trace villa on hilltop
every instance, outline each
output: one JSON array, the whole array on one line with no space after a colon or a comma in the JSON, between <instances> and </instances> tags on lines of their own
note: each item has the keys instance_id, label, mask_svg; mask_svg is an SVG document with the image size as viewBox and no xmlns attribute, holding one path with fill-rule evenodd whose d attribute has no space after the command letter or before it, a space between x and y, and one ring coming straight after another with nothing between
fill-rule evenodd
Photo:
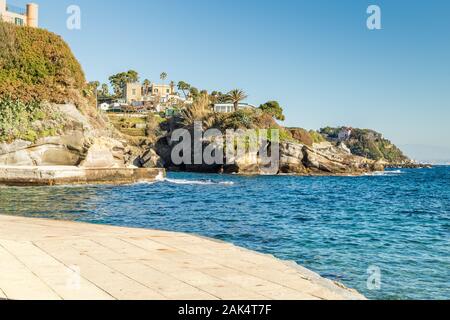
<instances>
[{"instance_id":1,"label":"villa on hilltop","mask_svg":"<svg viewBox=\"0 0 450 320\"><path fill-rule=\"evenodd\" d=\"M172 81L168 84L164 84L153 83L146 79L143 83L138 81L132 82L125 82L121 84L120 93L115 96L109 96L107 95L97 99L97 106L101 111L119 113L123 112L130 113L146 113L150 112L163 114L167 117L178 113L183 109L194 103L194 96L192 92L187 92L183 91L183 97L177 89L176 83ZM232 113L236 111L250 109L256 109L257 107L248 103L240 102L236 105L223 98L221 102L211 103L211 111L218 113Z\"/></svg>"},{"instance_id":2,"label":"villa on hilltop","mask_svg":"<svg viewBox=\"0 0 450 320\"><path fill-rule=\"evenodd\" d=\"M346 141L350 139L353 131L353 128L349 127L343 127L339 133L338 134L338 141L342 141L340 142Z\"/></svg>"},{"instance_id":3,"label":"villa on hilltop","mask_svg":"<svg viewBox=\"0 0 450 320\"><path fill-rule=\"evenodd\" d=\"M152 109L158 112L163 112L175 106L184 106L188 104L192 104L192 99L188 98L182 98L177 92L173 83L168 85L166 84L160 84L152 83L149 85L144 85L138 82L133 83L127 83L124 88L124 99L127 104L134 107L147 107L147 109Z\"/></svg>"},{"instance_id":4,"label":"villa on hilltop","mask_svg":"<svg viewBox=\"0 0 450 320\"><path fill-rule=\"evenodd\" d=\"M124 111L145 112L150 111L159 113L163 112L167 114L172 114L174 108L182 108L193 103L192 98L188 96L185 98L181 97L177 91L174 83L168 84L161 84L151 83L147 85L136 82L125 83L122 89L123 93L121 99L109 99L104 101L97 106L104 111Z\"/></svg>"},{"instance_id":5,"label":"villa on hilltop","mask_svg":"<svg viewBox=\"0 0 450 320\"><path fill-rule=\"evenodd\" d=\"M39 9L38 5L34 3L30 3L26 5L26 9L14 6L7 3L6 0L0 0L0 20L20 26L27 26L36 28L38 27Z\"/></svg>"},{"instance_id":6,"label":"villa on hilltop","mask_svg":"<svg viewBox=\"0 0 450 320\"><path fill-rule=\"evenodd\" d=\"M159 97L165 100L172 96L177 96L174 86L162 84L151 84L147 87L143 85L138 82L134 83L126 83L124 90L124 97L127 103L131 104L135 102L147 101L151 101L154 97Z\"/></svg>"}]
</instances>

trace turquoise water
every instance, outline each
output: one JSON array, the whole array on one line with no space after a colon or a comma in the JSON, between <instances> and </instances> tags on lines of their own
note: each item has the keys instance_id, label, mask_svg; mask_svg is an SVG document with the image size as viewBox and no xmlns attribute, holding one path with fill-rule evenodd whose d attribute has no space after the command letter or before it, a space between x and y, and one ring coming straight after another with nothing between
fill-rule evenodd
<instances>
[{"instance_id":1,"label":"turquoise water","mask_svg":"<svg viewBox=\"0 0 450 320\"><path fill-rule=\"evenodd\" d=\"M113 225L151 228L194 233L232 242L238 245L296 262L326 277L340 281L373 299L450 299L450 167L438 167L431 169L389 171L379 175L359 177L249 177L171 173L166 181L150 184L139 184L127 186L90 186L14 188L10 187L0 188L0 213L4 214L74 220ZM381 269L381 286L379 290L369 290L366 285L370 265Z\"/></svg>"}]
</instances>

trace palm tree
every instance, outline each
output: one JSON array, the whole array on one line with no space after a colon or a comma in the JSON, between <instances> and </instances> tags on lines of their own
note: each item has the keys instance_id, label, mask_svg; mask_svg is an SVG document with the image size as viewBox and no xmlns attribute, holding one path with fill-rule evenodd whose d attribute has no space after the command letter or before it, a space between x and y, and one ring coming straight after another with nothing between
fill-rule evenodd
<instances>
[{"instance_id":1,"label":"palm tree","mask_svg":"<svg viewBox=\"0 0 450 320\"><path fill-rule=\"evenodd\" d=\"M240 89L234 89L227 94L227 97L234 106L234 109L235 113L238 109L238 106L241 101L246 99L248 97L244 91Z\"/></svg>"},{"instance_id":2,"label":"palm tree","mask_svg":"<svg viewBox=\"0 0 450 320\"><path fill-rule=\"evenodd\" d=\"M187 91L189 91L191 87L191 85L183 81L179 81L178 84L178 90L181 90L183 93L186 100L187 98Z\"/></svg>"},{"instance_id":3,"label":"palm tree","mask_svg":"<svg viewBox=\"0 0 450 320\"><path fill-rule=\"evenodd\" d=\"M163 82L164 85L164 82L167 78L168 75L166 74L168 73L162 72L160 76L160 78Z\"/></svg>"}]
</instances>

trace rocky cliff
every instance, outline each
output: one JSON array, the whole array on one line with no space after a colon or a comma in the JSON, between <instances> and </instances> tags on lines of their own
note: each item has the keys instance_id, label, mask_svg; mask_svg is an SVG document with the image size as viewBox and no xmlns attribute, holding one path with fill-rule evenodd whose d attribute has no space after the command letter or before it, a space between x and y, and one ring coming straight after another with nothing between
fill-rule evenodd
<instances>
[{"instance_id":1,"label":"rocky cliff","mask_svg":"<svg viewBox=\"0 0 450 320\"><path fill-rule=\"evenodd\" d=\"M118 132L97 112L92 96L87 89L85 77L80 65L65 42L58 36L45 30L25 27L20 27L0 22L0 165L24 166L71 165L86 167L125 167L134 163L138 151L128 145Z\"/></svg>"},{"instance_id":2,"label":"rocky cliff","mask_svg":"<svg viewBox=\"0 0 450 320\"><path fill-rule=\"evenodd\" d=\"M397 150L378 136L365 134L357 135L345 142L349 145L326 142L327 135L299 128L285 129L275 121L272 115L260 110L242 110L229 114L216 114L211 112L208 97L201 97L178 118L174 117L165 122L148 142L137 143L116 131L109 121L98 113L81 67L68 46L59 36L41 29L18 27L0 22L0 165L19 166L43 166L66 165L90 168L136 166L150 168L164 166L170 169L203 172L220 172L246 174L300 174L304 175L359 174L369 171L383 169L381 160L403 160ZM227 165L185 164L176 166L172 162L171 153L174 146L170 141L170 134L176 128L189 127L199 119L207 129L213 128L224 132L228 129L279 129L281 141L279 157L275 160L277 166L268 166L261 160L261 152L267 153L270 143L265 149L234 158L234 164ZM373 151L373 143L378 147L379 154ZM210 145L211 141L204 141L205 148Z\"/></svg>"},{"instance_id":3,"label":"rocky cliff","mask_svg":"<svg viewBox=\"0 0 450 320\"><path fill-rule=\"evenodd\" d=\"M132 164L135 158L133 155L133 149L128 146L126 142L116 135L113 131L109 132L107 130L94 128L92 124L87 117L82 114L73 104L68 104L64 105L54 105L53 107L61 112L64 122L63 130L57 135L45 136L32 141L20 139L15 139L9 142L0 142L0 165L9 166L55 166L59 165L70 166L79 166L88 168L111 167L124 167Z\"/></svg>"},{"instance_id":4,"label":"rocky cliff","mask_svg":"<svg viewBox=\"0 0 450 320\"><path fill-rule=\"evenodd\" d=\"M175 165L172 161L171 153L176 144L170 141L170 135L158 139L157 143L148 147L144 155L138 159L142 166L149 167L161 165L172 171L178 171L239 174L248 175L254 175L265 174L269 175L286 174L309 175L357 175L373 171L383 171L384 167L382 163L352 154L345 146L336 146L328 142L316 143L310 146L294 141L282 141L279 145L279 156L273 159L273 163L267 164L260 155L270 154L270 143L262 149L247 152L241 156L233 157L233 164L227 164L226 152L222 164L189 164ZM211 144L210 142L203 142L203 150ZM191 154L191 163L194 163L194 154Z\"/></svg>"},{"instance_id":5,"label":"rocky cliff","mask_svg":"<svg viewBox=\"0 0 450 320\"><path fill-rule=\"evenodd\" d=\"M352 128L348 135L343 139L339 139L339 133L346 128L334 128L328 127L320 130L320 133L329 141L335 144L344 143L353 154L373 160L383 162L387 164L408 164L412 162L408 157L404 155L402 151L390 141L384 138L382 134L373 130L365 129Z\"/></svg>"}]
</instances>

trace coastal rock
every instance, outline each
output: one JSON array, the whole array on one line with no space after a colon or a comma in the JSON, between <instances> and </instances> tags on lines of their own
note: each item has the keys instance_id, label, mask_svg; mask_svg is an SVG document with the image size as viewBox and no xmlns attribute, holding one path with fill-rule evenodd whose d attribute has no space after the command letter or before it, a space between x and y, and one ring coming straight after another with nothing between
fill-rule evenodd
<instances>
[{"instance_id":1,"label":"coastal rock","mask_svg":"<svg viewBox=\"0 0 450 320\"><path fill-rule=\"evenodd\" d=\"M236 173L250 175L257 175L263 173L261 169L257 153L249 153L242 156L234 158L229 162L234 164L227 165L223 168L225 173Z\"/></svg>"},{"instance_id":2,"label":"coastal rock","mask_svg":"<svg viewBox=\"0 0 450 320\"><path fill-rule=\"evenodd\" d=\"M154 151L162 158L166 168L170 170L208 173L215 172L219 172L249 175L266 175L287 174L310 175L330 175L353 174L360 174L374 170L382 170L382 163L375 164L374 161L361 157L353 155L343 146L336 146L329 142L325 142L311 146L307 146L299 143L291 142L284 142L280 143L279 158L275 159L274 163L268 164L264 163L260 155L264 148L270 150L269 144L258 151L248 152L245 154L224 162L229 164L221 165L212 165L202 164L198 165L186 164L179 166L173 165L170 158L171 152L171 148L166 139L160 139L156 145ZM147 151L145 159L141 159L142 163L146 163L146 158L153 159L150 163L152 166L157 160L153 151Z\"/></svg>"},{"instance_id":3,"label":"coastal rock","mask_svg":"<svg viewBox=\"0 0 450 320\"><path fill-rule=\"evenodd\" d=\"M10 153L4 154L0 156L0 165L7 166L32 166L35 164L34 163L30 155L27 151L28 150L19 150Z\"/></svg>"},{"instance_id":4,"label":"coastal rock","mask_svg":"<svg viewBox=\"0 0 450 320\"><path fill-rule=\"evenodd\" d=\"M158 160L156 155L158 155L167 169L177 171L181 171L215 173L221 172L248 175L266 175L287 174L310 175L330 175L353 174L360 174L374 170L383 170L382 164L365 158L353 155L343 146L336 146L329 142L325 142L311 146L307 146L299 143L291 142L284 142L280 143L280 151L279 158L272 163L268 164L263 162L260 151L270 150L270 145L268 144L259 151L253 151L231 159L225 159L225 165L189 164L185 164L177 166L172 163L170 157L172 147L166 138L162 138L156 143L155 147L148 150L140 159L141 165L145 165L148 161L150 167L155 165Z\"/></svg>"},{"instance_id":5,"label":"coastal rock","mask_svg":"<svg viewBox=\"0 0 450 320\"><path fill-rule=\"evenodd\" d=\"M374 162L371 167L372 170L375 171L383 171L385 170L386 162L384 161L379 160L379 161Z\"/></svg>"},{"instance_id":6,"label":"coastal rock","mask_svg":"<svg viewBox=\"0 0 450 320\"><path fill-rule=\"evenodd\" d=\"M151 148L146 151L143 155L139 157L138 161L140 166L146 168L151 168L164 167L163 161L162 161L161 157L157 154L155 150Z\"/></svg>"},{"instance_id":7,"label":"coastal rock","mask_svg":"<svg viewBox=\"0 0 450 320\"><path fill-rule=\"evenodd\" d=\"M39 140L33 144L30 142L24 143L20 141L16 141L9 145L3 146L0 156L0 165L23 166L40 166L63 165L76 165L81 161L83 151L81 147L77 148L75 147L79 144L66 144L69 140L73 140L73 138L66 136L60 136L56 137L49 137Z\"/></svg>"},{"instance_id":8,"label":"coastal rock","mask_svg":"<svg viewBox=\"0 0 450 320\"><path fill-rule=\"evenodd\" d=\"M62 134L53 136L39 138L34 142L19 140L0 144L0 165L17 166L79 166L87 168L112 167L126 167L133 164L133 161L143 152L137 148L133 148L126 143L120 140L120 135L114 135L114 132L109 132L107 127L102 128L99 124L94 125L90 122L96 122L91 117L83 115L73 104L67 104L63 105L54 105L57 110L61 113L64 120L64 129Z\"/></svg>"},{"instance_id":9,"label":"coastal rock","mask_svg":"<svg viewBox=\"0 0 450 320\"><path fill-rule=\"evenodd\" d=\"M319 172L330 173L342 173L346 172L347 166L337 159L330 159L327 155L323 154L319 151L306 146L303 146L303 153L304 157L303 162L305 166L311 170Z\"/></svg>"},{"instance_id":10,"label":"coastal rock","mask_svg":"<svg viewBox=\"0 0 450 320\"><path fill-rule=\"evenodd\" d=\"M360 174L365 172L372 171L372 166L374 161L358 156L350 154L344 150L331 144L328 145L322 144L311 148L306 146L303 148L304 158L303 162L305 166L313 172L329 174Z\"/></svg>"},{"instance_id":11,"label":"coastal rock","mask_svg":"<svg viewBox=\"0 0 450 320\"><path fill-rule=\"evenodd\" d=\"M74 130L82 131L86 135L93 135L95 131L88 118L84 115L77 109L75 105L71 104L66 104L62 105L56 105L60 111L64 116L67 120L70 127Z\"/></svg>"},{"instance_id":12,"label":"coastal rock","mask_svg":"<svg viewBox=\"0 0 450 320\"><path fill-rule=\"evenodd\" d=\"M28 148L32 143L28 141L20 140L16 140L9 144L5 143L0 143L0 156L15 152Z\"/></svg>"},{"instance_id":13,"label":"coastal rock","mask_svg":"<svg viewBox=\"0 0 450 320\"><path fill-rule=\"evenodd\" d=\"M34 144L26 144L14 142L10 145L3 144L0 156L0 165L9 166L80 166L88 168L111 167L123 167L127 166L130 160L129 151L120 141L109 138L98 138L88 139L82 135L78 130L65 135L40 139ZM22 149L18 148L20 145Z\"/></svg>"},{"instance_id":14,"label":"coastal rock","mask_svg":"<svg viewBox=\"0 0 450 320\"><path fill-rule=\"evenodd\" d=\"M103 138L96 138L88 149L83 160L79 165L80 167L91 168L123 167L125 163L125 153L126 153L124 145L120 142L116 140L111 139L102 137Z\"/></svg>"},{"instance_id":15,"label":"coastal rock","mask_svg":"<svg viewBox=\"0 0 450 320\"><path fill-rule=\"evenodd\" d=\"M301 144L291 143L280 143L280 164L279 173L290 174L292 173L297 174L307 174L307 169L303 163L304 156L303 153L303 146L305 146Z\"/></svg>"}]
</instances>

